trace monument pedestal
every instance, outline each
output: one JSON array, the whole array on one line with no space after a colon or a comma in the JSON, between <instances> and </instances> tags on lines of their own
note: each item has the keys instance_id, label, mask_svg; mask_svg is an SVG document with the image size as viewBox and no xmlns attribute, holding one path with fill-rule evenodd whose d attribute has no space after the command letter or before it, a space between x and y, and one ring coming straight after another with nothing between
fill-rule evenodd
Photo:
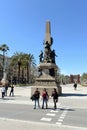
<instances>
[{"instance_id":1,"label":"monument pedestal","mask_svg":"<svg viewBox=\"0 0 87 130\"><path fill-rule=\"evenodd\" d=\"M51 63L41 63L38 67L41 71L39 76L40 77L36 78L34 86L31 87L31 94L33 94L36 88L38 88L41 94L43 90L45 88L46 88L49 94L50 95L51 95L54 88L56 88L60 96L61 94L61 88L56 79L57 66L55 64ZM51 72L51 74L55 75L56 76L51 76L50 73L50 69L51 70L54 72Z\"/></svg>"}]
</instances>

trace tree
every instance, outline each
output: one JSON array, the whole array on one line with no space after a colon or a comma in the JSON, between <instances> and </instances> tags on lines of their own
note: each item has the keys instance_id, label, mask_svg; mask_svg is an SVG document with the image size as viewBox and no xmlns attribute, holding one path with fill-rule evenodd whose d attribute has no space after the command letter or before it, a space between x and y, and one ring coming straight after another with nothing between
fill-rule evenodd
<instances>
[{"instance_id":1,"label":"tree","mask_svg":"<svg viewBox=\"0 0 87 130\"><path fill-rule=\"evenodd\" d=\"M0 51L4 52L3 53L3 72L5 68L6 70L5 65L5 61L6 63L5 58L5 54L9 49L9 48L6 44L2 44L0 47Z\"/></svg>"},{"instance_id":2,"label":"tree","mask_svg":"<svg viewBox=\"0 0 87 130\"><path fill-rule=\"evenodd\" d=\"M33 55L20 52L21 53L16 52L12 57L11 59L10 68L12 68L12 70L16 70L14 69L17 68L16 71L16 75L17 73L16 77L19 83L21 83L25 82L25 79L28 84L30 81L30 77L32 65L33 66L37 65L35 64L35 60Z\"/></svg>"},{"instance_id":3,"label":"tree","mask_svg":"<svg viewBox=\"0 0 87 130\"><path fill-rule=\"evenodd\" d=\"M63 84L69 84L70 82L70 77L68 75L60 74L59 77L60 83Z\"/></svg>"},{"instance_id":4,"label":"tree","mask_svg":"<svg viewBox=\"0 0 87 130\"><path fill-rule=\"evenodd\" d=\"M87 73L83 73L81 76L81 84L87 84Z\"/></svg>"}]
</instances>

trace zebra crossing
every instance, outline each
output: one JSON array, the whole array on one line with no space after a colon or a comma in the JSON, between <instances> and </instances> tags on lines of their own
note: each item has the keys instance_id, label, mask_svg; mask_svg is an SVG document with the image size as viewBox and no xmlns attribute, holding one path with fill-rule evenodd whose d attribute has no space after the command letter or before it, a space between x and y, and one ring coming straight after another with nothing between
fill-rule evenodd
<instances>
[{"instance_id":1,"label":"zebra crossing","mask_svg":"<svg viewBox=\"0 0 87 130\"><path fill-rule=\"evenodd\" d=\"M63 122L68 112L68 110L71 108L68 106L63 106L65 107L61 106L59 107L57 108L59 109L54 110L50 110L49 112L44 115L45 116L41 118L40 121L43 122L47 122L51 123L52 121L52 119L53 121L56 116L57 121L56 119L55 124L59 126L62 125ZM62 110L62 111L61 112L61 110Z\"/></svg>"}]
</instances>

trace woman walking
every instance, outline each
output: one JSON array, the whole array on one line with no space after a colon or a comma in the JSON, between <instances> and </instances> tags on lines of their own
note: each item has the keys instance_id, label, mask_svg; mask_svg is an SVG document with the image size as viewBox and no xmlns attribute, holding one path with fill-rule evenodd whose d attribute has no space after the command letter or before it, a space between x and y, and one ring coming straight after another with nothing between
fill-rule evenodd
<instances>
[{"instance_id":1,"label":"woman walking","mask_svg":"<svg viewBox=\"0 0 87 130\"><path fill-rule=\"evenodd\" d=\"M57 109L57 105L56 104L58 101L58 93L55 87L54 89L51 96L53 97L54 107L54 109Z\"/></svg>"}]
</instances>

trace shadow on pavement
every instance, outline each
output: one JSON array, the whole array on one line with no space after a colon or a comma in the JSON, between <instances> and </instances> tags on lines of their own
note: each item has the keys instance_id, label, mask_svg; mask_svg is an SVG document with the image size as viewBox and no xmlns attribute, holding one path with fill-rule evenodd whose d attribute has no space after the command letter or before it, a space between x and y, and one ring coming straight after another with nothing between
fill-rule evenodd
<instances>
[{"instance_id":1,"label":"shadow on pavement","mask_svg":"<svg viewBox=\"0 0 87 130\"><path fill-rule=\"evenodd\" d=\"M87 96L87 94L74 93L62 93L61 97L74 96Z\"/></svg>"},{"instance_id":2,"label":"shadow on pavement","mask_svg":"<svg viewBox=\"0 0 87 130\"><path fill-rule=\"evenodd\" d=\"M5 98L5 97L2 99L1 97L0 99L3 100L14 100L16 99L10 98Z\"/></svg>"},{"instance_id":3,"label":"shadow on pavement","mask_svg":"<svg viewBox=\"0 0 87 130\"><path fill-rule=\"evenodd\" d=\"M63 108L58 108L59 110L64 111L64 110L71 111L75 111L75 109L67 108L69 109Z\"/></svg>"}]
</instances>

